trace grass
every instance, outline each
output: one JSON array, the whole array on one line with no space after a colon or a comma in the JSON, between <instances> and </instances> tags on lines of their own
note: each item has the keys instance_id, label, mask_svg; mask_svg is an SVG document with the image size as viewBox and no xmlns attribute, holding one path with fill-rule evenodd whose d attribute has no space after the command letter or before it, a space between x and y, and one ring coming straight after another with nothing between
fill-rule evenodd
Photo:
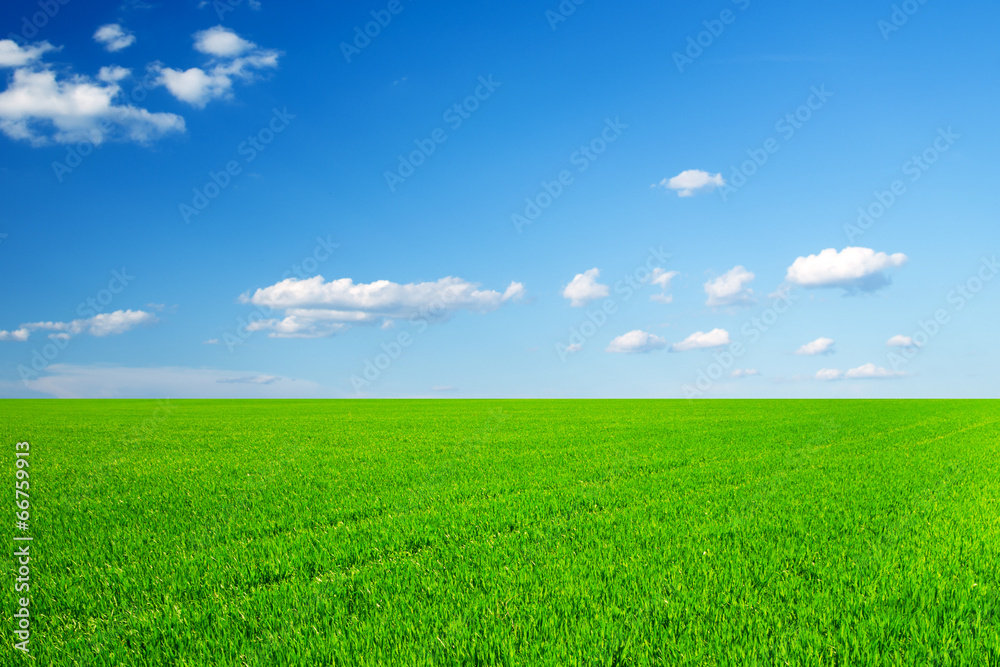
<instances>
[{"instance_id":1,"label":"grass","mask_svg":"<svg viewBox=\"0 0 1000 667\"><path fill-rule=\"evenodd\" d=\"M13 562L4 560L1 664L80 665L1000 665L1000 405L994 401L3 401L0 440L8 450L1 481L10 505L8 545L13 534L14 442L31 442L33 638L30 658L12 650Z\"/></svg>"}]
</instances>

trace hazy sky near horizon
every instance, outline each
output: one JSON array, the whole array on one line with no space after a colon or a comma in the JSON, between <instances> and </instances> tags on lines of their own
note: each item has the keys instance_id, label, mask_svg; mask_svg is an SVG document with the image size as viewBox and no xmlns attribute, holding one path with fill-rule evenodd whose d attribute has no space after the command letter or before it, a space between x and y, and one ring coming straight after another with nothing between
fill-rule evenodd
<instances>
[{"instance_id":1,"label":"hazy sky near horizon","mask_svg":"<svg viewBox=\"0 0 1000 667\"><path fill-rule=\"evenodd\" d=\"M231 0L174 3L35 0L0 7L0 274L6 287L0 317L0 397L997 397L1000 240L996 175L1000 5L985 0L827 3L546 1L433 3L405 0L321 4Z\"/></svg>"}]
</instances>

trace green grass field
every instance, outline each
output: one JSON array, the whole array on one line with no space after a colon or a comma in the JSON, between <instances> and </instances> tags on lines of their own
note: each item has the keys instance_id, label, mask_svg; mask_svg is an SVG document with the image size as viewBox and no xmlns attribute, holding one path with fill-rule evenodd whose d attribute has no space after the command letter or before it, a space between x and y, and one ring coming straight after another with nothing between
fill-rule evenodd
<instances>
[{"instance_id":1,"label":"green grass field","mask_svg":"<svg viewBox=\"0 0 1000 667\"><path fill-rule=\"evenodd\" d=\"M30 658L12 649L14 561L4 561L2 664L87 665L996 665L1000 657L1000 402L983 401L6 401L0 402L7 545L14 544L14 450L17 440L31 443L32 631Z\"/></svg>"}]
</instances>

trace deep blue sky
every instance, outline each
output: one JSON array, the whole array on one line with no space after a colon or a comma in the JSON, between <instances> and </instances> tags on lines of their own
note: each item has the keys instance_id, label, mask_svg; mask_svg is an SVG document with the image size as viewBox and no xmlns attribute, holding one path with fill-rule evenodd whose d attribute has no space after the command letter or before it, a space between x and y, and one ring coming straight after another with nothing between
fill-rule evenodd
<instances>
[{"instance_id":1,"label":"deep blue sky","mask_svg":"<svg viewBox=\"0 0 1000 667\"><path fill-rule=\"evenodd\" d=\"M0 11L0 71L6 88L0 97L0 274L5 285L0 324L0 396L540 396L544 397L997 396L999 282L990 263L1000 248L997 220L998 5L984 1L912 3L904 24L891 3L647 2L616 4L587 0L557 23L558 1L426 3L351 2L318 7L274 2L200 3L111 3L70 1L44 20L38 2L7 2ZM529 226L511 220L565 171L573 179ZM196 216L182 210L232 160L238 172ZM436 148L403 182L387 185L386 172L428 139ZM869 229L844 229L896 182L899 194ZM628 291L614 285L650 261L675 276ZM343 55L373 11L392 18L363 49ZM768 159L741 186L737 171L751 151ZM678 58L699 35L704 46L678 68ZM453 105L478 106L457 124ZM263 130L263 151L243 143ZM242 324L250 317L270 321L249 332ZM600 155L577 152L593 141ZM911 162L926 151L933 164Z\"/></svg>"}]
</instances>

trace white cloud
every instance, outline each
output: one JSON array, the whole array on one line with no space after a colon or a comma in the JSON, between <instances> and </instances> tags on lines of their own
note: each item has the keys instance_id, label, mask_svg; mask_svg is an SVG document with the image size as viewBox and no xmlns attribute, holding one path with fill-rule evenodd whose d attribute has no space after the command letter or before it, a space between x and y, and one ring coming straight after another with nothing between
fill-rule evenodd
<instances>
[{"instance_id":1,"label":"white cloud","mask_svg":"<svg viewBox=\"0 0 1000 667\"><path fill-rule=\"evenodd\" d=\"M848 247L839 252L832 248L826 249L815 255L797 258L787 270L786 280L791 283L810 288L825 287L840 287L850 291L873 291L890 283L890 279L884 271L902 266L908 259L904 253L888 254L861 247Z\"/></svg>"},{"instance_id":2,"label":"white cloud","mask_svg":"<svg viewBox=\"0 0 1000 667\"><path fill-rule=\"evenodd\" d=\"M61 79L50 69L24 67L15 70L6 90L0 93L0 130L12 139L25 140L37 145L86 141L98 144L110 139L130 140L143 143L172 132L184 132L184 119L172 113L152 113L142 108L114 103L123 91L118 82L129 72L122 67L102 67L97 79L79 75Z\"/></svg>"},{"instance_id":3,"label":"white cloud","mask_svg":"<svg viewBox=\"0 0 1000 667\"><path fill-rule=\"evenodd\" d=\"M100 27L93 35L94 40L104 45L107 51L112 52L116 52L128 47L134 43L136 39L132 33L119 24L107 24Z\"/></svg>"},{"instance_id":4,"label":"white cloud","mask_svg":"<svg viewBox=\"0 0 1000 667\"><path fill-rule=\"evenodd\" d=\"M890 378L901 377L907 374L901 371L892 371L876 365L872 363L868 363L845 372L845 378L849 379Z\"/></svg>"},{"instance_id":5,"label":"white cloud","mask_svg":"<svg viewBox=\"0 0 1000 667\"><path fill-rule=\"evenodd\" d=\"M202 109L211 100L230 97L235 80L250 82L254 80L260 71L277 67L280 51L262 49L252 42L243 39L234 32L220 26L194 34L195 50L212 57L205 67L194 67L184 70L165 67L160 62L150 65L150 71L157 75L156 83L163 86L178 99Z\"/></svg>"},{"instance_id":6,"label":"white cloud","mask_svg":"<svg viewBox=\"0 0 1000 667\"><path fill-rule=\"evenodd\" d=\"M215 338L210 339L206 340L202 343L209 345L215 345L219 344L219 339Z\"/></svg>"},{"instance_id":7,"label":"white cloud","mask_svg":"<svg viewBox=\"0 0 1000 667\"><path fill-rule=\"evenodd\" d=\"M20 46L17 42L9 39L4 39L0 41L0 67L21 67L35 62L45 53L56 48L46 41L41 42L33 45Z\"/></svg>"},{"instance_id":8,"label":"white cloud","mask_svg":"<svg viewBox=\"0 0 1000 667\"><path fill-rule=\"evenodd\" d=\"M691 197L697 191L705 189L711 190L726 184L720 172L714 175L702 170L692 169L683 171L674 177L662 180L659 185L665 188L678 191L678 197Z\"/></svg>"},{"instance_id":9,"label":"white cloud","mask_svg":"<svg viewBox=\"0 0 1000 667\"><path fill-rule=\"evenodd\" d=\"M609 286L595 282L600 274L599 269L593 268L575 276L562 292L563 297L571 300L571 307L582 307L597 299L609 296Z\"/></svg>"},{"instance_id":10,"label":"white cloud","mask_svg":"<svg viewBox=\"0 0 1000 667\"><path fill-rule=\"evenodd\" d=\"M0 330L0 341L5 341L22 342L27 341L30 334L29 330L25 328L19 328L11 331Z\"/></svg>"},{"instance_id":11,"label":"white cloud","mask_svg":"<svg viewBox=\"0 0 1000 667\"><path fill-rule=\"evenodd\" d=\"M755 278L754 274L740 264L729 271L718 277L705 283L704 288L708 298L705 305L712 306L723 306L748 305L754 303L753 291L746 286Z\"/></svg>"},{"instance_id":12,"label":"white cloud","mask_svg":"<svg viewBox=\"0 0 1000 667\"><path fill-rule=\"evenodd\" d=\"M803 345L794 353L800 355L829 355L835 352L834 348L835 340L825 337L822 337Z\"/></svg>"},{"instance_id":13,"label":"white cloud","mask_svg":"<svg viewBox=\"0 0 1000 667\"><path fill-rule=\"evenodd\" d=\"M725 346L731 343L729 334L725 329L717 328L709 332L703 332L699 331L692 334L683 341L675 344L671 346L671 351L681 352L699 349L707 349Z\"/></svg>"},{"instance_id":14,"label":"white cloud","mask_svg":"<svg viewBox=\"0 0 1000 667\"><path fill-rule=\"evenodd\" d=\"M845 372L835 369L823 369L817 372L815 376L816 380L830 381L848 379L889 379L902 377L908 375L904 372L900 371L892 371L882 367L877 366L872 363L867 363L863 365L849 370Z\"/></svg>"},{"instance_id":15,"label":"white cloud","mask_svg":"<svg viewBox=\"0 0 1000 667\"><path fill-rule=\"evenodd\" d=\"M669 289L671 280L679 274L677 271L667 271L659 267L655 267L652 272L649 279L650 284L661 287L664 290Z\"/></svg>"},{"instance_id":16,"label":"white cloud","mask_svg":"<svg viewBox=\"0 0 1000 667\"><path fill-rule=\"evenodd\" d=\"M37 378L24 383L32 391L59 398L297 398L330 397L330 392L314 382L255 373L235 374L231 371L180 367L158 367L144 368L96 365L52 364Z\"/></svg>"},{"instance_id":17,"label":"white cloud","mask_svg":"<svg viewBox=\"0 0 1000 667\"><path fill-rule=\"evenodd\" d=\"M171 94L178 99L202 109L210 100L226 97L231 93L232 81L230 77L220 74L206 72L200 68L194 67L183 71L170 68L153 68L159 74L158 83L166 87Z\"/></svg>"},{"instance_id":18,"label":"white cloud","mask_svg":"<svg viewBox=\"0 0 1000 667\"><path fill-rule=\"evenodd\" d=\"M582 344L578 343L573 343L566 347L566 352L573 353L577 352L582 350Z\"/></svg>"},{"instance_id":19,"label":"white cloud","mask_svg":"<svg viewBox=\"0 0 1000 667\"><path fill-rule=\"evenodd\" d=\"M36 331L48 331L57 332L62 335L49 337L65 338L74 335L87 334L97 337L122 334L137 326L151 324L158 321L157 317L151 313L139 310L119 310L112 312L98 314L92 317L74 320L68 322L50 321L45 321L22 324L19 330Z\"/></svg>"},{"instance_id":20,"label":"white cloud","mask_svg":"<svg viewBox=\"0 0 1000 667\"><path fill-rule=\"evenodd\" d=\"M646 353L664 348L668 345L666 340L654 334L640 330L633 330L612 340L606 351L612 353Z\"/></svg>"},{"instance_id":21,"label":"white cloud","mask_svg":"<svg viewBox=\"0 0 1000 667\"><path fill-rule=\"evenodd\" d=\"M673 302L673 296L666 293L673 278L680 274L676 271L667 271L660 267L655 267L647 281L651 284L660 287L664 293L651 295L649 300L664 304L669 304Z\"/></svg>"},{"instance_id":22,"label":"white cloud","mask_svg":"<svg viewBox=\"0 0 1000 667\"><path fill-rule=\"evenodd\" d=\"M115 83L127 77L131 74L130 70L126 68L118 66L105 66L100 69L97 78L101 81L108 83Z\"/></svg>"},{"instance_id":23,"label":"white cloud","mask_svg":"<svg viewBox=\"0 0 1000 667\"><path fill-rule=\"evenodd\" d=\"M759 371L756 369L736 369L731 372L731 377L735 378L739 378L755 376L759 376Z\"/></svg>"},{"instance_id":24,"label":"white cloud","mask_svg":"<svg viewBox=\"0 0 1000 667\"><path fill-rule=\"evenodd\" d=\"M430 391L439 392L450 392L456 390L456 386L446 385L440 385L436 386L432 386Z\"/></svg>"},{"instance_id":25,"label":"white cloud","mask_svg":"<svg viewBox=\"0 0 1000 667\"><path fill-rule=\"evenodd\" d=\"M440 321L461 310L483 313L495 310L505 303L523 298L525 291L522 283L512 282L503 293L492 290L479 290L479 285L454 277L448 277L432 282L399 284L384 280L368 283L354 283L352 279L346 278L326 282L322 275L306 279L289 278L267 287L240 296L240 302L284 310L284 318L255 322L249 328L253 330L269 330L272 337L327 337L357 324L374 324L382 320L417 319Z\"/></svg>"},{"instance_id":26,"label":"white cloud","mask_svg":"<svg viewBox=\"0 0 1000 667\"><path fill-rule=\"evenodd\" d=\"M218 24L218 26L194 33L194 48L201 53L219 57L235 57L257 46L253 43L242 38L234 32Z\"/></svg>"},{"instance_id":27,"label":"white cloud","mask_svg":"<svg viewBox=\"0 0 1000 667\"><path fill-rule=\"evenodd\" d=\"M228 378L229 377L216 380L216 382L230 384L253 384L266 385L273 384L282 378L272 375L250 375L252 376L247 376Z\"/></svg>"},{"instance_id":28,"label":"white cloud","mask_svg":"<svg viewBox=\"0 0 1000 667\"><path fill-rule=\"evenodd\" d=\"M889 338L886 344L891 347L918 347L912 337L903 335L896 335Z\"/></svg>"}]
</instances>

